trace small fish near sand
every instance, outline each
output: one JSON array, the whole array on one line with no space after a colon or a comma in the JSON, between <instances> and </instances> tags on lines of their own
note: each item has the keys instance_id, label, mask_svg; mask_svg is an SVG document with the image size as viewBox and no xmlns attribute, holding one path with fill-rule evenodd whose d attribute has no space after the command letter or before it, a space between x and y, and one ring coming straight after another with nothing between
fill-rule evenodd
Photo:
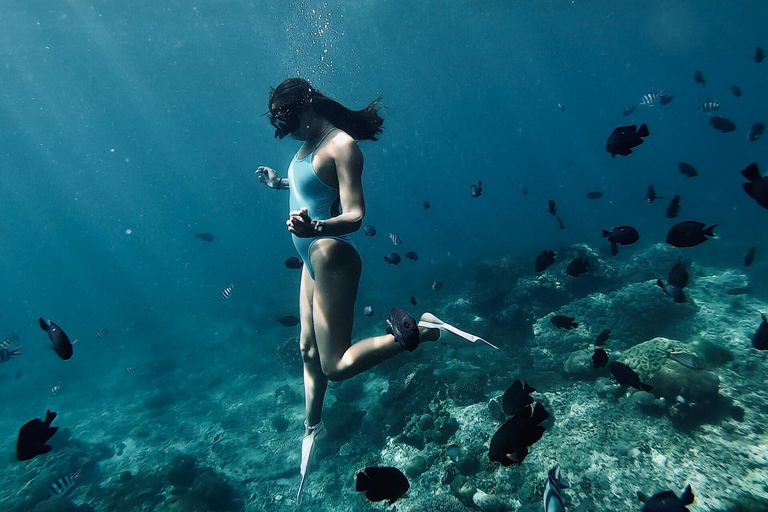
<instances>
[{"instance_id":1,"label":"small fish near sand","mask_svg":"<svg viewBox=\"0 0 768 512\"><path fill-rule=\"evenodd\" d=\"M659 279L657 279L657 285L662 288L663 291L677 303L684 303L686 300L683 290L687 285L689 277L688 273L682 263L678 261L669 272L667 283L666 285Z\"/></svg>"},{"instance_id":2,"label":"small fish near sand","mask_svg":"<svg viewBox=\"0 0 768 512\"><path fill-rule=\"evenodd\" d=\"M574 318L563 315L555 315L549 319L550 321L556 328L561 329L570 330L578 327L578 323L574 321Z\"/></svg>"},{"instance_id":3,"label":"small fish near sand","mask_svg":"<svg viewBox=\"0 0 768 512\"><path fill-rule=\"evenodd\" d=\"M685 175L686 177L691 178L697 176L698 174L697 170L691 165L687 163L683 162L679 162L678 165L679 172Z\"/></svg>"},{"instance_id":4,"label":"small fish near sand","mask_svg":"<svg viewBox=\"0 0 768 512\"><path fill-rule=\"evenodd\" d=\"M663 197L661 196L657 196L653 185L650 185L647 190L645 197L645 198L648 203L652 203L653 202L657 199L663 199Z\"/></svg>"},{"instance_id":5,"label":"small fish near sand","mask_svg":"<svg viewBox=\"0 0 768 512\"><path fill-rule=\"evenodd\" d=\"M683 352L672 352L667 350L657 349L665 354L665 357L672 360L685 367L692 370L701 370L705 369L705 365L696 355Z\"/></svg>"},{"instance_id":6,"label":"small fish near sand","mask_svg":"<svg viewBox=\"0 0 768 512\"><path fill-rule=\"evenodd\" d=\"M502 407L506 415L513 416L517 414L527 406L534 403L534 399L529 395L537 390L529 385L527 381L524 383L517 379L507 389L504 393L502 399Z\"/></svg>"},{"instance_id":7,"label":"small fish near sand","mask_svg":"<svg viewBox=\"0 0 768 512\"><path fill-rule=\"evenodd\" d=\"M363 227L363 231L366 236L371 237L375 236L377 232L374 226L373 226L369 224L364 226Z\"/></svg>"},{"instance_id":8,"label":"small fish near sand","mask_svg":"<svg viewBox=\"0 0 768 512\"><path fill-rule=\"evenodd\" d=\"M590 264L588 258L584 257L579 257L570 262L566 269L566 274L572 277L576 278L588 272Z\"/></svg>"},{"instance_id":9,"label":"small fish near sand","mask_svg":"<svg viewBox=\"0 0 768 512\"><path fill-rule=\"evenodd\" d=\"M363 471L357 473L355 490L358 492L365 492L365 497L371 501L376 502L388 500L390 506L406 494L410 487L407 477L398 469L393 467L368 467Z\"/></svg>"},{"instance_id":10,"label":"small fish near sand","mask_svg":"<svg viewBox=\"0 0 768 512\"><path fill-rule=\"evenodd\" d=\"M82 470L89 461L91 459L86 459L82 466L76 471L70 475L60 478L49 487L49 491L48 500L56 500L60 498L70 490L82 476Z\"/></svg>"},{"instance_id":11,"label":"small fish near sand","mask_svg":"<svg viewBox=\"0 0 768 512\"><path fill-rule=\"evenodd\" d=\"M650 134L646 124L642 124L638 130L637 125L620 126L614 129L606 142L606 150L615 158L616 155L627 156L633 152L632 149L644 143L643 138L648 137Z\"/></svg>"},{"instance_id":12,"label":"small fish near sand","mask_svg":"<svg viewBox=\"0 0 768 512\"><path fill-rule=\"evenodd\" d=\"M722 108L722 104L717 101L706 101L697 109L701 112L709 113Z\"/></svg>"},{"instance_id":13,"label":"small fish near sand","mask_svg":"<svg viewBox=\"0 0 768 512\"><path fill-rule=\"evenodd\" d=\"M755 333L752 338L752 344L753 348L763 351L764 350L768 350L768 321L766 318L765 314L761 314L762 320Z\"/></svg>"},{"instance_id":14,"label":"small fish near sand","mask_svg":"<svg viewBox=\"0 0 768 512\"><path fill-rule=\"evenodd\" d=\"M758 167L756 163L751 163L748 167L741 171L741 174L750 181L743 184L744 191L758 203L761 207L768 209L768 176L761 176Z\"/></svg>"},{"instance_id":15,"label":"small fish near sand","mask_svg":"<svg viewBox=\"0 0 768 512\"><path fill-rule=\"evenodd\" d=\"M0 363L5 363L11 360L12 357L22 355L21 351L23 347L19 346L15 348L11 348L13 341L10 337L0 342Z\"/></svg>"},{"instance_id":16,"label":"small fish near sand","mask_svg":"<svg viewBox=\"0 0 768 512\"><path fill-rule=\"evenodd\" d=\"M631 107L627 107L623 110L623 114L624 116L628 116L630 115L634 112L635 108L635 106L629 106Z\"/></svg>"},{"instance_id":17,"label":"small fish near sand","mask_svg":"<svg viewBox=\"0 0 768 512\"><path fill-rule=\"evenodd\" d=\"M714 229L717 225L712 225L708 227L702 222L694 221L684 221L674 225L668 232L664 242L675 247L682 248L693 247L705 242L710 238L715 237Z\"/></svg>"},{"instance_id":18,"label":"small fish near sand","mask_svg":"<svg viewBox=\"0 0 768 512\"><path fill-rule=\"evenodd\" d=\"M556 257L556 253L551 250L545 250L536 257L534 266L536 272L543 272L553 264L555 263Z\"/></svg>"},{"instance_id":19,"label":"small fish near sand","mask_svg":"<svg viewBox=\"0 0 768 512\"><path fill-rule=\"evenodd\" d=\"M52 321L48 322L40 316L39 321L42 330L47 332L52 343L52 348L61 359L68 360L73 356L73 344L67 335L59 325Z\"/></svg>"},{"instance_id":20,"label":"small fish near sand","mask_svg":"<svg viewBox=\"0 0 768 512\"><path fill-rule=\"evenodd\" d=\"M419 256L416 252L410 251L408 252L406 252L405 257L408 259L412 261L417 261L419 260Z\"/></svg>"},{"instance_id":21,"label":"small fish near sand","mask_svg":"<svg viewBox=\"0 0 768 512\"><path fill-rule=\"evenodd\" d=\"M742 91L740 87L735 85L732 85L731 88L732 94L736 97L741 97L742 93Z\"/></svg>"},{"instance_id":22,"label":"small fish near sand","mask_svg":"<svg viewBox=\"0 0 768 512\"><path fill-rule=\"evenodd\" d=\"M36 418L24 424L20 429L17 442L16 453L18 460L22 461L29 460L39 455L43 455L49 453L52 448L46 444L53 436L57 431L59 427L51 427L51 424L58 414L47 409L45 420Z\"/></svg>"},{"instance_id":23,"label":"small fish near sand","mask_svg":"<svg viewBox=\"0 0 768 512\"><path fill-rule=\"evenodd\" d=\"M654 92L648 93L642 96L640 103L641 106L653 107L662 100L665 96L665 90L663 90L658 93Z\"/></svg>"},{"instance_id":24,"label":"small fish near sand","mask_svg":"<svg viewBox=\"0 0 768 512\"><path fill-rule=\"evenodd\" d=\"M694 79L695 83L700 84L705 87L706 87L706 80L703 74L700 70L696 70L694 74Z\"/></svg>"},{"instance_id":25,"label":"small fish near sand","mask_svg":"<svg viewBox=\"0 0 768 512\"><path fill-rule=\"evenodd\" d=\"M615 361L608 367L611 373L619 384L629 386L642 391L650 392L653 388L652 386L642 383L638 375L627 365L621 362Z\"/></svg>"},{"instance_id":26,"label":"small fish near sand","mask_svg":"<svg viewBox=\"0 0 768 512\"><path fill-rule=\"evenodd\" d=\"M431 204L429 200L425 200L423 203L423 209L427 210L431 208Z\"/></svg>"},{"instance_id":27,"label":"small fish near sand","mask_svg":"<svg viewBox=\"0 0 768 512\"><path fill-rule=\"evenodd\" d=\"M541 403L537 403L535 407L527 406L499 428L491 439L489 450L489 461L498 462L505 467L512 465L520 465L528 454L528 449L541 438L546 428L540 424L550 416Z\"/></svg>"},{"instance_id":28,"label":"small fish near sand","mask_svg":"<svg viewBox=\"0 0 768 512\"><path fill-rule=\"evenodd\" d=\"M756 141L761 138L765 130L765 125L760 122L756 122L749 130L747 135L747 139L750 143Z\"/></svg>"},{"instance_id":29,"label":"small fish near sand","mask_svg":"<svg viewBox=\"0 0 768 512\"><path fill-rule=\"evenodd\" d=\"M391 233L390 232L389 237L391 241L394 245L401 245L403 242L401 238L396 234L395 233Z\"/></svg>"},{"instance_id":30,"label":"small fish near sand","mask_svg":"<svg viewBox=\"0 0 768 512\"><path fill-rule=\"evenodd\" d=\"M212 234L210 233L204 232L206 233L195 233L195 238L201 239L202 240L206 242L213 242L214 238Z\"/></svg>"},{"instance_id":31,"label":"small fish near sand","mask_svg":"<svg viewBox=\"0 0 768 512\"><path fill-rule=\"evenodd\" d=\"M763 61L765 57L765 53L762 47L758 46L755 51L753 58L754 62L758 63L758 64L762 62Z\"/></svg>"},{"instance_id":32,"label":"small fish near sand","mask_svg":"<svg viewBox=\"0 0 768 512\"><path fill-rule=\"evenodd\" d=\"M224 301L225 300L229 299L235 287L235 285L234 284L230 284L230 285L223 289L221 293L221 297Z\"/></svg>"},{"instance_id":33,"label":"small fish near sand","mask_svg":"<svg viewBox=\"0 0 768 512\"><path fill-rule=\"evenodd\" d=\"M606 342L610 337L611 330L607 329L604 329L597 337L595 342L595 346L604 346Z\"/></svg>"},{"instance_id":34,"label":"small fish near sand","mask_svg":"<svg viewBox=\"0 0 768 512\"><path fill-rule=\"evenodd\" d=\"M593 191L586 193L586 197L589 199L600 199L603 195L604 194L600 191Z\"/></svg>"},{"instance_id":35,"label":"small fish near sand","mask_svg":"<svg viewBox=\"0 0 768 512\"><path fill-rule=\"evenodd\" d=\"M693 503L695 497L689 484L679 498L673 491L669 490L654 494L649 498L639 490L637 493L637 497L644 505L641 512L689 512L687 506Z\"/></svg>"},{"instance_id":36,"label":"small fish near sand","mask_svg":"<svg viewBox=\"0 0 768 512\"><path fill-rule=\"evenodd\" d=\"M557 216L557 209L555 201L550 199L548 202L548 206L549 212L552 216Z\"/></svg>"}]
</instances>

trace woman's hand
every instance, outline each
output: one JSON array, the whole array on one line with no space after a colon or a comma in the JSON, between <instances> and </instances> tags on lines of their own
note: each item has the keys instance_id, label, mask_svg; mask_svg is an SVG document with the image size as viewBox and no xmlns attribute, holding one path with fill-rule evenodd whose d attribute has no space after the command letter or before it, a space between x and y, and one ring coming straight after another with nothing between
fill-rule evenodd
<instances>
[{"instance_id":1,"label":"woman's hand","mask_svg":"<svg viewBox=\"0 0 768 512\"><path fill-rule=\"evenodd\" d=\"M259 166L255 172L260 182L266 184L270 188L279 190L281 178L278 175L276 171L271 168L264 166Z\"/></svg>"},{"instance_id":2,"label":"woman's hand","mask_svg":"<svg viewBox=\"0 0 768 512\"><path fill-rule=\"evenodd\" d=\"M307 212L307 208L302 208L299 210L290 211L289 218L286 222L289 232L300 238L311 238L315 236L315 230L313 222Z\"/></svg>"}]
</instances>

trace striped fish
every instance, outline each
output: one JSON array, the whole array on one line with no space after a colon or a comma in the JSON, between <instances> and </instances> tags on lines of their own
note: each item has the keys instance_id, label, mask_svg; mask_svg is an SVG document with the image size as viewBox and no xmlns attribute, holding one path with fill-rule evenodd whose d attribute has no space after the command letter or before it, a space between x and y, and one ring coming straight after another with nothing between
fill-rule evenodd
<instances>
[{"instance_id":1,"label":"striped fish","mask_svg":"<svg viewBox=\"0 0 768 512\"><path fill-rule=\"evenodd\" d=\"M21 355L22 346L20 346L15 348L11 349L4 347L0 347L0 363L4 363L10 361L13 356L17 356Z\"/></svg>"},{"instance_id":2,"label":"striped fish","mask_svg":"<svg viewBox=\"0 0 768 512\"><path fill-rule=\"evenodd\" d=\"M568 488L568 484L562 480L560 467L557 463L553 468L549 470L547 481L544 488L543 501L544 512L565 512L565 508L561 494L561 489Z\"/></svg>"},{"instance_id":3,"label":"striped fish","mask_svg":"<svg viewBox=\"0 0 768 512\"><path fill-rule=\"evenodd\" d=\"M61 387L60 385L56 385L51 388L51 394L52 396L56 396L61 389Z\"/></svg>"},{"instance_id":4,"label":"striped fish","mask_svg":"<svg viewBox=\"0 0 768 512\"><path fill-rule=\"evenodd\" d=\"M230 284L230 286L226 287L221 293L221 295L222 299L226 299L225 300L229 298L235 286L234 284Z\"/></svg>"},{"instance_id":5,"label":"striped fish","mask_svg":"<svg viewBox=\"0 0 768 512\"><path fill-rule=\"evenodd\" d=\"M130 366L126 368L126 372L129 373L133 372L135 370L135 366Z\"/></svg>"},{"instance_id":6,"label":"striped fish","mask_svg":"<svg viewBox=\"0 0 768 512\"><path fill-rule=\"evenodd\" d=\"M403 242L399 236L393 233L390 233L389 236L390 239L394 245L399 245L403 243Z\"/></svg>"},{"instance_id":7,"label":"striped fish","mask_svg":"<svg viewBox=\"0 0 768 512\"><path fill-rule=\"evenodd\" d=\"M640 105L645 106L655 106L665 95L665 91L663 90L658 93L653 92L643 95L640 102Z\"/></svg>"},{"instance_id":8,"label":"striped fish","mask_svg":"<svg viewBox=\"0 0 768 512\"><path fill-rule=\"evenodd\" d=\"M673 352L666 350L658 349L665 353L666 357L682 365L683 366L692 370L700 370L704 369L704 366L696 355L682 352Z\"/></svg>"},{"instance_id":9,"label":"striped fish","mask_svg":"<svg viewBox=\"0 0 768 512\"><path fill-rule=\"evenodd\" d=\"M719 109L723 106L720 102L716 101L707 101L701 105L698 110L702 112L711 112Z\"/></svg>"},{"instance_id":10,"label":"striped fish","mask_svg":"<svg viewBox=\"0 0 768 512\"><path fill-rule=\"evenodd\" d=\"M102 331L98 331L93 334L94 338L98 339L102 337L106 331L106 330Z\"/></svg>"},{"instance_id":11,"label":"striped fish","mask_svg":"<svg viewBox=\"0 0 768 512\"><path fill-rule=\"evenodd\" d=\"M71 475L60 478L50 486L48 500L56 500L62 496L72 488L81 476L82 470L85 465L91 459L86 459L81 468Z\"/></svg>"}]
</instances>

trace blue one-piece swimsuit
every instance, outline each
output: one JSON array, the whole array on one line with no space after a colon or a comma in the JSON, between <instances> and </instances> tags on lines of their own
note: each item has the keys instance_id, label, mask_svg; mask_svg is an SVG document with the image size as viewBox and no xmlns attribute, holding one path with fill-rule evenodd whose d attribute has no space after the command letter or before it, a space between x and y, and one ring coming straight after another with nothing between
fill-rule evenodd
<instances>
[{"instance_id":1,"label":"blue one-piece swimsuit","mask_svg":"<svg viewBox=\"0 0 768 512\"><path fill-rule=\"evenodd\" d=\"M330 130L318 143L312 151L304 158L300 159L294 156L288 168L288 175L290 195L290 207L291 211L307 208L308 214L312 220L323 221L341 214L339 190L323 182L317 175L312 164L312 160L316 150L332 130ZM331 238L341 240L355 247L348 235L334 236L324 236L309 238L299 238L292 234L293 243L299 255L313 280L316 279L309 255L313 243L321 238Z\"/></svg>"}]
</instances>

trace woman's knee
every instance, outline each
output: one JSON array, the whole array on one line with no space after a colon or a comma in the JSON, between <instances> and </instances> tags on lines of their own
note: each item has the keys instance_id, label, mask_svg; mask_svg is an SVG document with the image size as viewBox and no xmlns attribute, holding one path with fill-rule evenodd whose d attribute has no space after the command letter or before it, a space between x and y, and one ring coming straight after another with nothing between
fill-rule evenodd
<instances>
[{"instance_id":1,"label":"woman's knee","mask_svg":"<svg viewBox=\"0 0 768 512\"><path fill-rule=\"evenodd\" d=\"M302 359L304 363L310 363L319 359L319 354L317 346L315 340L310 337L301 336L300 339L300 346L299 346Z\"/></svg>"},{"instance_id":2,"label":"woman's knee","mask_svg":"<svg viewBox=\"0 0 768 512\"><path fill-rule=\"evenodd\" d=\"M328 380L336 382L342 381L346 379L347 377L344 372L339 363L339 361L321 361L321 368L323 373Z\"/></svg>"}]
</instances>

